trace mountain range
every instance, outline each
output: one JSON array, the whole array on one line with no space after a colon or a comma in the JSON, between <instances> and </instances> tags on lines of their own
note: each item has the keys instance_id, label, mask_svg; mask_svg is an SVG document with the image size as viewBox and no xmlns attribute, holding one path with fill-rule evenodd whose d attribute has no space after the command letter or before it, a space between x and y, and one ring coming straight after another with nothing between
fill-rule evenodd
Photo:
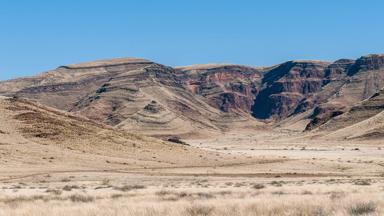
<instances>
[{"instance_id":1,"label":"mountain range","mask_svg":"<svg viewBox=\"0 0 384 216\"><path fill-rule=\"evenodd\" d=\"M53 70L31 77L21 78L0 82L0 95L17 99L27 99L44 106L67 112L110 127L124 131L157 137L201 137L238 129L257 130L267 130L282 129L298 132L312 136L331 137L339 139L383 139L384 133L384 55L373 54L356 59L341 59L334 62L301 60L290 61L268 67L254 67L231 64L214 64L170 67L149 60L134 58L122 58L61 66Z\"/></svg>"}]
</instances>

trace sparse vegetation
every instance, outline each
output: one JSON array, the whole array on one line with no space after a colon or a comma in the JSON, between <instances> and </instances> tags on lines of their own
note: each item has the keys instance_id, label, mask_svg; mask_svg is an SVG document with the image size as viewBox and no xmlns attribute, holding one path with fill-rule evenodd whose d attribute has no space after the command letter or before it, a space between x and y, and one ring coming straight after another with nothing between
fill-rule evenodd
<instances>
[{"instance_id":1,"label":"sparse vegetation","mask_svg":"<svg viewBox=\"0 0 384 216\"><path fill-rule=\"evenodd\" d=\"M92 202L96 199L94 197L90 196L82 195L78 194L74 194L74 195L69 196L69 199L73 202L82 202L86 203L88 202Z\"/></svg>"},{"instance_id":2,"label":"sparse vegetation","mask_svg":"<svg viewBox=\"0 0 384 216\"><path fill-rule=\"evenodd\" d=\"M145 189L146 187L142 185L123 185L125 186L120 186L119 188L118 186L112 187L116 190L125 192L134 190Z\"/></svg>"},{"instance_id":3,"label":"sparse vegetation","mask_svg":"<svg viewBox=\"0 0 384 216\"><path fill-rule=\"evenodd\" d=\"M56 195L61 195L63 191L59 189L47 189L46 192L49 193Z\"/></svg>"},{"instance_id":4,"label":"sparse vegetation","mask_svg":"<svg viewBox=\"0 0 384 216\"><path fill-rule=\"evenodd\" d=\"M376 211L377 205L373 202L358 202L349 207L348 212L352 215L366 215L372 213Z\"/></svg>"},{"instance_id":5,"label":"sparse vegetation","mask_svg":"<svg viewBox=\"0 0 384 216\"><path fill-rule=\"evenodd\" d=\"M61 179L61 182L70 182L72 180L69 178L65 178Z\"/></svg>"},{"instance_id":6,"label":"sparse vegetation","mask_svg":"<svg viewBox=\"0 0 384 216\"><path fill-rule=\"evenodd\" d=\"M258 189L257 190L265 188L265 185L263 184L255 184L251 187L254 189Z\"/></svg>"},{"instance_id":7,"label":"sparse vegetation","mask_svg":"<svg viewBox=\"0 0 384 216\"><path fill-rule=\"evenodd\" d=\"M121 194L112 194L111 197L113 199L119 199L120 198L124 196Z\"/></svg>"},{"instance_id":8,"label":"sparse vegetation","mask_svg":"<svg viewBox=\"0 0 384 216\"><path fill-rule=\"evenodd\" d=\"M110 179L103 179L102 181L102 185L109 185L110 183Z\"/></svg>"},{"instance_id":9,"label":"sparse vegetation","mask_svg":"<svg viewBox=\"0 0 384 216\"><path fill-rule=\"evenodd\" d=\"M109 85L105 84L103 86L96 90L96 93L99 94L107 92L107 86Z\"/></svg>"},{"instance_id":10,"label":"sparse vegetation","mask_svg":"<svg viewBox=\"0 0 384 216\"><path fill-rule=\"evenodd\" d=\"M354 184L357 185L363 186L367 186L371 185L370 181L365 179L360 179L362 180L358 180L354 181Z\"/></svg>"},{"instance_id":11,"label":"sparse vegetation","mask_svg":"<svg viewBox=\"0 0 384 216\"><path fill-rule=\"evenodd\" d=\"M192 206L187 208L185 211L186 215L191 216L209 216L214 211L214 207L205 205L192 205Z\"/></svg>"},{"instance_id":12,"label":"sparse vegetation","mask_svg":"<svg viewBox=\"0 0 384 216\"><path fill-rule=\"evenodd\" d=\"M62 189L65 191L70 191L74 189L79 189L80 187L76 185L65 185Z\"/></svg>"},{"instance_id":13,"label":"sparse vegetation","mask_svg":"<svg viewBox=\"0 0 384 216\"><path fill-rule=\"evenodd\" d=\"M161 215L178 216L240 216L263 215L281 215L294 216L298 215L319 216L338 215L342 216L377 215L381 215L381 211L384 204L380 196L371 199L377 199L374 201L358 201L364 198L369 197L369 193L365 195L363 191L354 191L352 199L344 199L344 196L338 196L337 201L326 196L322 197L321 192L316 193L306 190L301 193L297 193L297 189L303 187L296 184L292 185L297 188L290 189L284 185L277 191L272 187L265 188L265 192L257 193L251 190L242 191L232 185L232 190L224 191L208 191L192 189L185 189L185 191L175 190L157 190L151 191L151 187L143 193L130 194L116 193L103 195L103 193L91 194L92 190L83 193L80 191L74 194L63 196L60 189L46 189L48 195L24 196L16 196L12 198L4 198L0 200L1 211L16 213L32 205L41 209L45 209L43 213L38 215L54 215L54 212L65 210L69 215L107 215L111 212L118 212L118 215L153 216ZM325 190L329 187L333 187L337 188L339 186L325 186L320 185L315 187L315 191ZM260 184L248 184L242 183L244 189ZM337 191L331 194L342 194L347 192ZM100 207L105 205L108 202L108 208ZM129 202L131 205L124 205ZM55 205L51 205L54 201Z\"/></svg>"},{"instance_id":14,"label":"sparse vegetation","mask_svg":"<svg viewBox=\"0 0 384 216\"><path fill-rule=\"evenodd\" d=\"M270 184L276 187L282 187L284 182L282 181L272 181Z\"/></svg>"}]
</instances>

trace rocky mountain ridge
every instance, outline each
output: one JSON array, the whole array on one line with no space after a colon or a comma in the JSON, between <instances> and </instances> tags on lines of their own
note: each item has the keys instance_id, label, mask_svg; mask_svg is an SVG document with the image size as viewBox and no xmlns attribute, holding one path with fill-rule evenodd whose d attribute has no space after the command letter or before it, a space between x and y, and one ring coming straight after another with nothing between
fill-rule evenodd
<instances>
[{"instance_id":1,"label":"rocky mountain ridge","mask_svg":"<svg viewBox=\"0 0 384 216\"><path fill-rule=\"evenodd\" d=\"M342 59L332 62L300 60L290 61L270 67L258 68L239 65L222 64L200 65L173 68L143 59L129 58L108 60L63 66L37 76L0 82L0 94L5 95L32 99L49 106L59 109L80 114L94 120L119 128L151 135L192 135L221 132L232 128L273 126L285 121L303 122L301 130L313 130L348 111L361 102L370 98L384 87L384 55L367 55L356 60Z\"/></svg>"}]
</instances>

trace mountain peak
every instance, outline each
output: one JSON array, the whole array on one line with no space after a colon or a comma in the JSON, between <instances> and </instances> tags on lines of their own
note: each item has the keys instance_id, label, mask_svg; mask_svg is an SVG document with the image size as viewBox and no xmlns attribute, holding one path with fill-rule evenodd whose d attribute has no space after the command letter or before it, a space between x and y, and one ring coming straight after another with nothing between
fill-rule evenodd
<instances>
[{"instance_id":1,"label":"mountain peak","mask_svg":"<svg viewBox=\"0 0 384 216\"><path fill-rule=\"evenodd\" d=\"M67 65L61 66L58 68L73 69L93 68L99 67L114 66L116 66L128 64L148 64L153 62L151 61L140 58L115 58L113 59L107 59L94 61Z\"/></svg>"}]
</instances>

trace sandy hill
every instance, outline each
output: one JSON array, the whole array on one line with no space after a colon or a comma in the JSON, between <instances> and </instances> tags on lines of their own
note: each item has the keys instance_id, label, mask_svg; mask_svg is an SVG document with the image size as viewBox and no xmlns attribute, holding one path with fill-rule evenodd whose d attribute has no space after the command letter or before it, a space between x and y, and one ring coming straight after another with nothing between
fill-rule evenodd
<instances>
[{"instance_id":1,"label":"sandy hill","mask_svg":"<svg viewBox=\"0 0 384 216\"><path fill-rule=\"evenodd\" d=\"M215 164L219 166L228 163L234 162L234 160L218 154L200 150L183 145L167 142L152 138L130 134L95 122L79 116L60 111L23 99L8 98L2 97L0 101L0 143L0 161L2 165L0 171L4 175L9 176L32 173L53 171L57 172L74 171L96 171L111 170L140 171L147 168L154 168L202 166Z\"/></svg>"}]
</instances>

